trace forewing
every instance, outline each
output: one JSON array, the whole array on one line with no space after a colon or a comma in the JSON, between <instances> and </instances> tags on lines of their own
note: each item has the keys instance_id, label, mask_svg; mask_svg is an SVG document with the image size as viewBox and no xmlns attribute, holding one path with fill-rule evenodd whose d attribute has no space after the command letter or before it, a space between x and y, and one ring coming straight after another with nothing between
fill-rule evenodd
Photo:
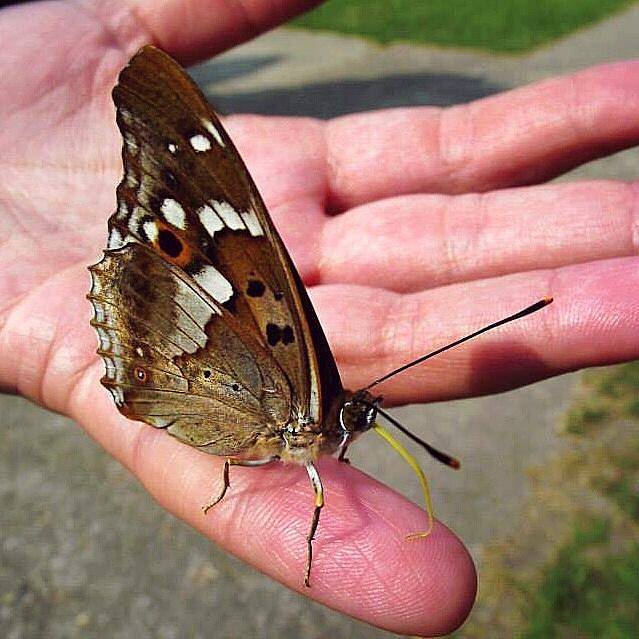
<instances>
[{"instance_id":1,"label":"forewing","mask_svg":"<svg viewBox=\"0 0 639 639\"><path fill-rule=\"evenodd\" d=\"M176 402L190 403L193 395L199 415L206 413L209 426L218 436L231 426L236 431L244 417L247 434L261 422L276 427L294 416L319 423L331 400L341 391L341 382L330 350L299 278L246 169L224 129L196 85L172 59L153 47L144 47L123 71L113 92L119 126L123 136L124 177L117 190L118 208L109 221L109 242L105 260L93 268L94 288L92 292L103 357L108 365L105 381L124 413L157 426L165 425ZM142 385L136 375L136 347L158 342L152 349L152 369ZM205 440L199 418L183 419L181 425L172 422L173 433L187 440L195 432ZM186 347L190 330L199 348L191 353ZM100 328L100 310L114 321ZM211 369L211 376L202 381L194 372ZM182 312L172 300L175 294L183 300ZM175 348L162 341L162 335L172 336ZM125 355L113 353L112 343L119 344ZM114 357L126 357L128 364L118 365ZM241 387L240 395L234 394L234 383ZM150 331L148 340L140 331Z\"/></svg>"}]
</instances>

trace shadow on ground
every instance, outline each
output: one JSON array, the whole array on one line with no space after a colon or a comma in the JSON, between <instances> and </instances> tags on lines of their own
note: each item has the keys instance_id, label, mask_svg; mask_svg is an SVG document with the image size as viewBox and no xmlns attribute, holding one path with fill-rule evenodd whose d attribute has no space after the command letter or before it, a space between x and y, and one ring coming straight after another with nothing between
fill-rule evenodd
<instances>
[{"instance_id":1,"label":"shadow on ground","mask_svg":"<svg viewBox=\"0 0 639 639\"><path fill-rule=\"evenodd\" d=\"M206 95L221 113L249 112L272 115L295 116L306 116L327 119L354 112L405 106L447 106L452 104L469 102L498 92L504 89L481 78L458 75L430 73L419 73L387 76L368 80L346 80L314 83L292 88L277 88L266 91L227 93L217 93L214 89ZM249 57L208 63L193 70L193 76L200 85L209 87L219 82L255 72L278 62L279 57Z\"/></svg>"}]
</instances>

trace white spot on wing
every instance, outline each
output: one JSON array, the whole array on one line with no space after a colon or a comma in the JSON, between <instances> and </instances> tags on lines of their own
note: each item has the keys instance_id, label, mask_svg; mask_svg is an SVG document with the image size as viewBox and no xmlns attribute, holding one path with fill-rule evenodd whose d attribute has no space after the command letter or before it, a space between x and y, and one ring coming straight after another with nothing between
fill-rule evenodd
<instances>
[{"instance_id":1,"label":"white spot on wing","mask_svg":"<svg viewBox=\"0 0 639 639\"><path fill-rule=\"evenodd\" d=\"M107 244L107 249L117 249L123 246L124 244L123 238L121 232L116 228L112 228L110 232Z\"/></svg>"},{"instance_id":2,"label":"white spot on wing","mask_svg":"<svg viewBox=\"0 0 639 639\"><path fill-rule=\"evenodd\" d=\"M120 107L119 112L123 120L127 126L132 126L133 124L133 118L130 112L128 109Z\"/></svg>"},{"instance_id":3,"label":"white spot on wing","mask_svg":"<svg viewBox=\"0 0 639 639\"><path fill-rule=\"evenodd\" d=\"M124 142L126 147L130 154L134 156L138 154L139 150L139 146L134 136L129 132L125 132L123 135Z\"/></svg>"},{"instance_id":4,"label":"white spot on wing","mask_svg":"<svg viewBox=\"0 0 639 639\"><path fill-rule=\"evenodd\" d=\"M140 186L138 189L136 194L140 205L144 207L148 211L154 210L155 202L151 202L150 197L151 195L155 194L156 190L157 178L145 172L149 169L143 167L143 171L140 177Z\"/></svg>"},{"instance_id":5,"label":"white spot on wing","mask_svg":"<svg viewBox=\"0 0 639 639\"><path fill-rule=\"evenodd\" d=\"M139 181L136 176L132 173L131 172L127 172L125 177L126 185L130 188L135 188L139 185Z\"/></svg>"},{"instance_id":6,"label":"white spot on wing","mask_svg":"<svg viewBox=\"0 0 639 639\"><path fill-rule=\"evenodd\" d=\"M101 323L105 323L107 318L103 306L95 300L90 300L93 306L94 312L94 318L96 322ZM99 295L102 291L101 285L94 285L91 290L91 294L95 295Z\"/></svg>"},{"instance_id":7,"label":"white spot on wing","mask_svg":"<svg viewBox=\"0 0 639 639\"><path fill-rule=\"evenodd\" d=\"M159 234L157 225L155 221L150 220L143 223L143 228L144 232L147 237L149 241L153 243L157 241L158 235Z\"/></svg>"},{"instance_id":8,"label":"white spot on wing","mask_svg":"<svg viewBox=\"0 0 639 639\"><path fill-rule=\"evenodd\" d=\"M176 419L172 416L162 416L150 415L145 416L145 420L148 420L151 424L157 428L164 428L172 424Z\"/></svg>"},{"instance_id":9,"label":"white spot on wing","mask_svg":"<svg viewBox=\"0 0 639 639\"><path fill-rule=\"evenodd\" d=\"M233 294L233 290L232 286L217 269L209 265L205 265L202 270L194 275L194 278L203 289L220 304L229 300Z\"/></svg>"},{"instance_id":10,"label":"white spot on wing","mask_svg":"<svg viewBox=\"0 0 639 639\"><path fill-rule=\"evenodd\" d=\"M108 378L113 380L116 379L116 368L114 360L110 357L109 357L102 353L102 357L105 364L105 372Z\"/></svg>"},{"instance_id":11,"label":"white spot on wing","mask_svg":"<svg viewBox=\"0 0 639 639\"><path fill-rule=\"evenodd\" d=\"M203 226L204 226L210 237L213 237L216 232L224 228L225 225L221 218L207 205L206 205L198 209L197 213Z\"/></svg>"},{"instance_id":12,"label":"white spot on wing","mask_svg":"<svg viewBox=\"0 0 639 639\"><path fill-rule=\"evenodd\" d=\"M124 403L124 397L123 390L119 387L108 387L109 392L111 393L115 402L117 406L122 406Z\"/></svg>"},{"instance_id":13,"label":"white spot on wing","mask_svg":"<svg viewBox=\"0 0 639 639\"><path fill-rule=\"evenodd\" d=\"M122 201L120 201L118 207L116 215L117 220L124 220L128 217L129 213L129 211L126 202Z\"/></svg>"},{"instance_id":14,"label":"white spot on wing","mask_svg":"<svg viewBox=\"0 0 639 639\"><path fill-rule=\"evenodd\" d=\"M99 276L97 276L95 272L91 269L91 284L90 295L100 295L102 292L102 284ZM91 300L92 304L96 304L95 300Z\"/></svg>"},{"instance_id":15,"label":"white spot on wing","mask_svg":"<svg viewBox=\"0 0 639 639\"><path fill-rule=\"evenodd\" d=\"M182 352L193 353L206 345L208 337L204 331L204 327L214 314L220 312L213 304L196 293L191 286L176 281L177 287L174 294L175 301L180 311L176 316L176 325L179 330L174 333L170 333L171 338L181 348Z\"/></svg>"},{"instance_id":16,"label":"white spot on wing","mask_svg":"<svg viewBox=\"0 0 639 639\"><path fill-rule=\"evenodd\" d=\"M186 226L186 215L184 210L180 204L175 200L171 198L165 198L161 206L161 211L166 221L170 224L177 228L184 230Z\"/></svg>"},{"instance_id":17,"label":"white spot on wing","mask_svg":"<svg viewBox=\"0 0 639 639\"><path fill-rule=\"evenodd\" d=\"M203 152L207 151L211 149L211 144L208 138L200 134L198 134L191 137L189 141L191 145L196 152Z\"/></svg>"},{"instance_id":18,"label":"white spot on wing","mask_svg":"<svg viewBox=\"0 0 639 639\"><path fill-rule=\"evenodd\" d=\"M108 332L105 328L100 326L95 326L96 330L98 334L99 346L100 349L107 352L111 350L112 344L111 338Z\"/></svg>"},{"instance_id":19,"label":"white spot on wing","mask_svg":"<svg viewBox=\"0 0 639 639\"><path fill-rule=\"evenodd\" d=\"M241 214L242 219L244 222L251 235L255 237L264 235L262 228L258 220L256 212L253 209L248 211L243 211Z\"/></svg>"},{"instance_id":20,"label":"white spot on wing","mask_svg":"<svg viewBox=\"0 0 639 639\"><path fill-rule=\"evenodd\" d=\"M177 151L177 147L175 144L171 143L169 143L168 146L168 150L173 154Z\"/></svg>"},{"instance_id":21,"label":"white spot on wing","mask_svg":"<svg viewBox=\"0 0 639 639\"><path fill-rule=\"evenodd\" d=\"M138 226L141 219L145 213L144 209L136 206L133 211L128 221L128 227L131 233L136 234L139 232Z\"/></svg>"},{"instance_id":22,"label":"white spot on wing","mask_svg":"<svg viewBox=\"0 0 639 639\"><path fill-rule=\"evenodd\" d=\"M245 229L245 226L239 214L228 202L215 200L210 200L211 205L215 211L221 218L227 227L233 230Z\"/></svg>"},{"instance_id":23,"label":"white spot on wing","mask_svg":"<svg viewBox=\"0 0 639 639\"><path fill-rule=\"evenodd\" d=\"M121 357L122 353L122 347L117 334L111 329L97 326L95 327L99 337L99 349L116 357Z\"/></svg>"},{"instance_id":24,"label":"white spot on wing","mask_svg":"<svg viewBox=\"0 0 639 639\"><path fill-rule=\"evenodd\" d=\"M202 119L202 123L208 132L212 135L215 140L221 147L225 147L224 142L218 130L212 122L206 119Z\"/></svg>"}]
</instances>

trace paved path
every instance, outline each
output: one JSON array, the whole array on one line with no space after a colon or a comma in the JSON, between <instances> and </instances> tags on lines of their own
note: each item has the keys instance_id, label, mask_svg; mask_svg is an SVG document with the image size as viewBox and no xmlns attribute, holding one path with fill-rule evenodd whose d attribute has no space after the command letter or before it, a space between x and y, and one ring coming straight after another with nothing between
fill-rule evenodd
<instances>
[{"instance_id":1,"label":"paved path","mask_svg":"<svg viewBox=\"0 0 639 639\"><path fill-rule=\"evenodd\" d=\"M111 637L123 639L260 636L295 637L391 637L315 605L260 576L217 549L158 508L118 464L108 458L71 423L15 398L0 396L0 502L2 535L0 539L0 635L7 637ZM360 110L411 104L447 104L474 99L528 81L601 62L639 55L639 6L527 57L504 57L405 45L382 47L355 38L280 29L195 70L196 76L223 110L328 116ZM482 544L513 529L528 492L526 467L546 461L563 443L556 435L557 420L568 404L579 375L570 375L496 397L401 409L401 420L428 433L432 442L460 456L465 464L458 474L428 463L438 515L461 534L480 561ZM418 500L418 492L412 474L370 435L352 450L354 463ZM639 156L633 151L591 164L570 175L635 178Z\"/></svg>"}]
</instances>

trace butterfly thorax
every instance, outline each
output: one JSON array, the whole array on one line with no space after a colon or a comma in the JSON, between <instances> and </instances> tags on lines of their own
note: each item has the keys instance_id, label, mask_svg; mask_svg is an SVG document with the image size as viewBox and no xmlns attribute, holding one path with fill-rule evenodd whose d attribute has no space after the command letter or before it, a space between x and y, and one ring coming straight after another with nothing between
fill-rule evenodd
<instances>
[{"instance_id":1,"label":"butterfly thorax","mask_svg":"<svg viewBox=\"0 0 639 639\"><path fill-rule=\"evenodd\" d=\"M315 460L324 455L331 455L341 450L373 426L376 418L378 400L365 391L343 391L334 401L328 416L324 419L322 424L309 423L303 416L287 425L281 434L283 446L280 456L282 460L303 463Z\"/></svg>"}]
</instances>

